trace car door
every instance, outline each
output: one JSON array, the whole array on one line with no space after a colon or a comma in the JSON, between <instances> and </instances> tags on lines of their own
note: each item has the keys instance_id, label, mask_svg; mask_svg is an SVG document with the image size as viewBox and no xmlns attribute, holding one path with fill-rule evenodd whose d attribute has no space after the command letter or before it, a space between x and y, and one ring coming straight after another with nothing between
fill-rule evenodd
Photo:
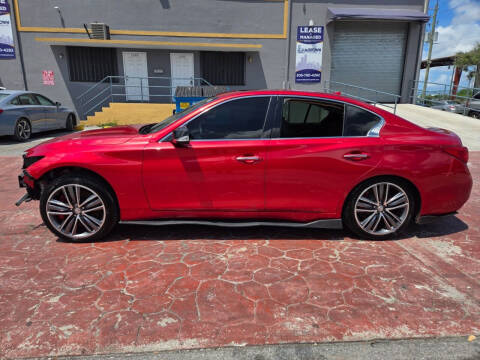
<instances>
[{"instance_id":1,"label":"car door","mask_svg":"<svg viewBox=\"0 0 480 360\"><path fill-rule=\"evenodd\" d=\"M270 96L258 96L230 100L218 104L189 121L185 126L189 132L191 140L187 146L176 146L168 139L148 145L145 150L143 173L145 190L152 210L179 210L240 211L251 212L264 210L264 181L266 141L263 137L265 121L269 113Z\"/></svg>"},{"instance_id":2,"label":"car door","mask_svg":"<svg viewBox=\"0 0 480 360\"><path fill-rule=\"evenodd\" d=\"M370 129L380 125L383 120L372 113L352 105L316 98L293 98L279 97L275 118L277 122L273 127L272 136L267 149L266 182L266 211L289 212L294 219L296 212L306 213L304 220L326 217L333 217L346 193L361 178L379 164L382 156L379 136L367 136ZM369 135L375 135L374 130Z\"/></svg>"},{"instance_id":3,"label":"car door","mask_svg":"<svg viewBox=\"0 0 480 360\"><path fill-rule=\"evenodd\" d=\"M44 114L44 121L45 129L50 130L57 129L64 126L59 125L60 121L59 117L58 108L54 102L42 95L38 94L34 94L37 100L42 107Z\"/></svg>"},{"instance_id":4,"label":"car door","mask_svg":"<svg viewBox=\"0 0 480 360\"><path fill-rule=\"evenodd\" d=\"M28 118L31 122L32 128L32 132L44 131L46 128L45 115L42 107L34 95L30 93L20 94L17 98L19 105L18 105L24 112Z\"/></svg>"}]
</instances>

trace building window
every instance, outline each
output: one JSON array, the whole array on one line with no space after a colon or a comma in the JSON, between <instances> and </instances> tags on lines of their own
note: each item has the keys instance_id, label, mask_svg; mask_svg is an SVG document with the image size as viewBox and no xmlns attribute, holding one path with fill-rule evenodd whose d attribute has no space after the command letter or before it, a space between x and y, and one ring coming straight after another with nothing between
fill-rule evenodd
<instances>
[{"instance_id":1,"label":"building window","mask_svg":"<svg viewBox=\"0 0 480 360\"><path fill-rule=\"evenodd\" d=\"M201 52L201 77L213 85L245 85L245 53L241 52Z\"/></svg>"},{"instance_id":2,"label":"building window","mask_svg":"<svg viewBox=\"0 0 480 360\"><path fill-rule=\"evenodd\" d=\"M96 82L100 81L107 76L117 76L118 72L116 50L112 48L79 47L78 47L67 47L68 60L69 66L70 81L87 82Z\"/></svg>"}]
</instances>

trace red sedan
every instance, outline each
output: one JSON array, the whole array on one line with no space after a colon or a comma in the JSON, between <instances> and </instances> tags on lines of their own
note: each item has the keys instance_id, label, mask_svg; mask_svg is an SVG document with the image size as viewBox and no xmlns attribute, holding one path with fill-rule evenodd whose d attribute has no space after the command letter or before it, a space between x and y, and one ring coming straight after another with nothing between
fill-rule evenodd
<instances>
[{"instance_id":1,"label":"red sedan","mask_svg":"<svg viewBox=\"0 0 480 360\"><path fill-rule=\"evenodd\" d=\"M96 240L108 234L118 222L125 223L162 225L169 224L205 224L225 226L252 226L259 225L328 228L346 227L362 238L385 239L405 229L409 223L455 212L468 200L473 182L467 167L468 151L454 133L439 129L424 129L381 109L349 98L328 94L291 91L250 91L223 94L203 101L158 123L142 126L124 126L76 133L51 140L29 149L24 156L23 172L19 180L28 192L17 204L30 199L40 200L40 211L45 224L59 237L75 241Z\"/></svg>"}]
</instances>

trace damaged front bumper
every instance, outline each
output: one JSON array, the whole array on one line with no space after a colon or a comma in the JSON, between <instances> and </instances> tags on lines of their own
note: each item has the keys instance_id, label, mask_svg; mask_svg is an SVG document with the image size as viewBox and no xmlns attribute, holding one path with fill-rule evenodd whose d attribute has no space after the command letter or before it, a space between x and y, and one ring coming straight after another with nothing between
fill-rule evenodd
<instances>
[{"instance_id":1,"label":"damaged front bumper","mask_svg":"<svg viewBox=\"0 0 480 360\"><path fill-rule=\"evenodd\" d=\"M35 179L25 170L23 170L22 174L18 176L19 187L21 188L25 188L27 192L27 193L22 196L15 204L16 206L20 206L23 202L28 202L34 199L38 199L39 197L38 191L36 188L35 183Z\"/></svg>"}]
</instances>

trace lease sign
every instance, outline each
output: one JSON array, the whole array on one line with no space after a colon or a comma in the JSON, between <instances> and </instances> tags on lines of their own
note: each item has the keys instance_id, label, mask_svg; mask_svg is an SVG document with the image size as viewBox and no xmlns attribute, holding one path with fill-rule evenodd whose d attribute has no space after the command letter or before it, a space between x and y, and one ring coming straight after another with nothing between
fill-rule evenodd
<instances>
[{"instance_id":1,"label":"lease sign","mask_svg":"<svg viewBox=\"0 0 480 360\"><path fill-rule=\"evenodd\" d=\"M298 26L297 31L296 56L296 71L295 82L300 83L313 83L321 81L322 62L323 48L324 28L323 26Z\"/></svg>"},{"instance_id":2,"label":"lease sign","mask_svg":"<svg viewBox=\"0 0 480 360\"><path fill-rule=\"evenodd\" d=\"M11 20L10 11L10 7L7 0L0 0L0 59L15 59L15 50L13 37Z\"/></svg>"},{"instance_id":3,"label":"lease sign","mask_svg":"<svg viewBox=\"0 0 480 360\"><path fill-rule=\"evenodd\" d=\"M46 85L55 85L54 78L54 72L50 70L43 70L42 72L42 76L43 84Z\"/></svg>"}]
</instances>

